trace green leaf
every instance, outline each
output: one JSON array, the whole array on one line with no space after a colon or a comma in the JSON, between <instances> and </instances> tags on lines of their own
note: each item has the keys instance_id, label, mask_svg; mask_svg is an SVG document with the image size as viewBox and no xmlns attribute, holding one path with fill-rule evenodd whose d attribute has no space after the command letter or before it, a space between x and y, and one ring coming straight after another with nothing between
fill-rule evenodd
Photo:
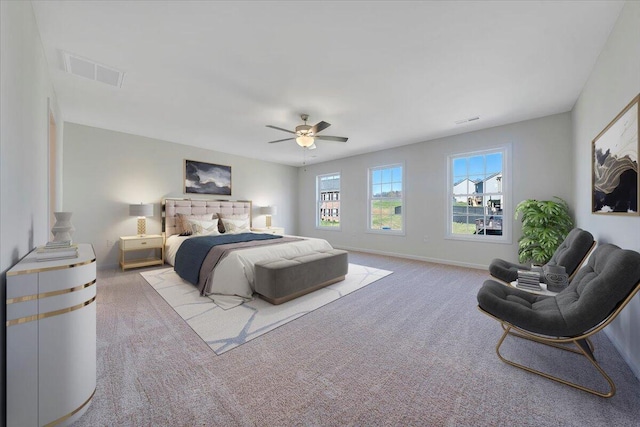
<instances>
[{"instance_id":1,"label":"green leaf","mask_svg":"<svg viewBox=\"0 0 640 427\"><path fill-rule=\"evenodd\" d=\"M554 196L554 200L541 201L533 199L526 199L517 204L515 211L515 219L522 218L522 231L523 235L518 243L519 262L533 261L537 263L547 263L560 243L574 226L574 222L570 215L569 205L562 199Z\"/></svg>"}]
</instances>

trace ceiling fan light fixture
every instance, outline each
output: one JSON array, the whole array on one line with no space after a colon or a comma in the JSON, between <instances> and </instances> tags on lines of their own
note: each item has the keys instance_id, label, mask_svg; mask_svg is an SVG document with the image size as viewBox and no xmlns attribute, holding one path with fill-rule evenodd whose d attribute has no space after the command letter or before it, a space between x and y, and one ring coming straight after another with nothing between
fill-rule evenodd
<instances>
[{"instance_id":1,"label":"ceiling fan light fixture","mask_svg":"<svg viewBox=\"0 0 640 427\"><path fill-rule=\"evenodd\" d=\"M315 139L326 141L343 142L347 142L348 138L344 137L328 136L324 135L320 136L318 134L331 125L323 120L313 126L307 125L308 114L301 114L301 118L305 123L295 127L295 131L271 125L265 125L267 127L286 132L295 135L291 137L267 142L270 143L276 143L286 141L295 140L300 147L310 149L315 149Z\"/></svg>"},{"instance_id":2,"label":"ceiling fan light fixture","mask_svg":"<svg viewBox=\"0 0 640 427\"><path fill-rule=\"evenodd\" d=\"M302 147L309 147L314 144L314 138L309 136L301 135L303 136L298 136L296 139L297 144Z\"/></svg>"}]
</instances>

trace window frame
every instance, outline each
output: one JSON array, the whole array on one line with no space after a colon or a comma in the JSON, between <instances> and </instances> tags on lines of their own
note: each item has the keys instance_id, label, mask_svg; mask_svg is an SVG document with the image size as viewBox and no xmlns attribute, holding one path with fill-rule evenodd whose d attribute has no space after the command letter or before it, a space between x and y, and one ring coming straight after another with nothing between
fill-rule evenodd
<instances>
[{"instance_id":1,"label":"window frame","mask_svg":"<svg viewBox=\"0 0 640 427\"><path fill-rule=\"evenodd\" d=\"M369 167L367 170L367 182L368 186L367 191L367 205L366 232L376 234L391 235L404 236L406 232L406 168L404 162L398 162L396 163L388 164ZM401 204L401 211L402 229L397 230L389 229L375 229L371 227L372 221L372 212L371 210L373 198L372 186L373 184L373 175L374 171L394 168L395 167L401 167L402 191L402 196L399 198L385 198L389 200L400 200ZM375 199L380 201L380 198Z\"/></svg>"},{"instance_id":2,"label":"window frame","mask_svg":"<svg viewBox=\"0 0 640 427\"><path fill-rule=\"evenodd\" d=\"M316 175L315 219L315 228L319 230L340 231L342 223L341 217L342 211L342 203L341 186L342 174L339 172L320 174ZM339 206L337 214L340 218L337 226L331 226L321 225L321 214L322 204L325 202L335 202L339 202ZM339 176L339 181L338 196L334 199L335 192L330 194L324 193L330 196L324 200L322 197L322 193L320 187L320 182L323 177L331 177L334 176ZM332 207L323 209L333 210L337 208Z\"/></svg>"},{"instance_id":3,"label":"window frame","mask_svg":"<svg viewBox=\"0 0 640 427\"><path fill-rule=\"evenodd\" d=\"M512 243L513 216L512 179L511 168L512 162L511 147L511 143L500 145L480 150L466 151L447 155L446 181L447 185L446 199L447 213L445 220L445 239L490 243L508 244ZM502 156L502 181L501 179L502 190L500 193L502 197L502 236L493 235L457 234L452 231L453 208L452 197L454 197L454 173L452 169L454 160L461 158L468 158L481 155L484 156L501 152Z\"/></svg>"}]
</instances>

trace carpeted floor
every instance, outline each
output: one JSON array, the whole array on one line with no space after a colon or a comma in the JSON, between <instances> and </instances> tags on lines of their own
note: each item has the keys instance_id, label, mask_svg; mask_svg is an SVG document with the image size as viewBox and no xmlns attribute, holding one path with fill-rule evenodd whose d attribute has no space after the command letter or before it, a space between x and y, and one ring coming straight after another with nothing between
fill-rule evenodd
<instances>
[{"instance_id":1,"label":"carpeted floor","mask_svg":"<svg viewBox=\"0 0 640 427\"><path fill-rule=\"evenodd\" d=\"M259 297L234 307L217 306L213 299L201 295L197 288L182 278L171 268L154 270L140 273L144 278L212 349L216 354L220 355L289 322L376 281L393 272L349 263L348 273L343 280L279 305L273 305Z\"/></svg>"},{"instance_id":2,"label":"carpeted floor","mask_svg":"<svg viewBox=\"0 0 640 427\"><path fill-rule=\"evenodd\" d=\"M640 383L603 333L595 334L596 357L617 384L617 394L611 399L601 399L511 367L497 360L494 349L501 332L499 324L477 311L475 295L487 275L482 271L351 252L349 261L395 272L388 276L228 352L218 357L137 273L100 272L98 282L98 385L93 403L75 426L343 426L417 425L422 426L636 426L640 417ZM504 353L588 383L601 384L584 359L515 338L503 345Z\"/></svg>"}]
</instances>

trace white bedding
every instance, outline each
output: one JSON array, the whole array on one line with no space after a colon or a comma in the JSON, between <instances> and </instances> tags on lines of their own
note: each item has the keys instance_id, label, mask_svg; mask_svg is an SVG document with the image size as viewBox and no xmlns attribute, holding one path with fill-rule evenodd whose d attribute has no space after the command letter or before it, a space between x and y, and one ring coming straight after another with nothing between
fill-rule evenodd
<instances>
[{"instance_id":1,"label":"white bedding","mask_svg":"<svg viewBox=\"0 0 640 427\"><path fill-rule=\"evenodd\" d=\"M333 248L325 239L309 238L305 237L304 240L286 243L282 243L232 251L219 262L209 280L211 281L212 299L224 308L228 305L233 306L240 304L243 300L251 299L254 292L254 266L256 262L277 257L285 257L299 255L315 250L328 250ZM178 248L188 237L173 235L166 238L165 253L165 258L168 263L173 266ZM220 298L223 296L234 296L237 298Z\"/></svg>"}]
</instances>

